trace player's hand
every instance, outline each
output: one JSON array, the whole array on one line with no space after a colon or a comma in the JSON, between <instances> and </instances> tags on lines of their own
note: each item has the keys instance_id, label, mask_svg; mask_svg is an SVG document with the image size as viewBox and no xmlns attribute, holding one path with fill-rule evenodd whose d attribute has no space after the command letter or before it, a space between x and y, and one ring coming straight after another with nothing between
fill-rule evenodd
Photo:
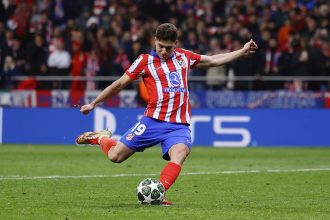
<instances>
[{"instance_id":1,"label":"player's hand","mask_svg":"<svg viewBox=\"0 0 330 220\"><path fill-rule=\"evenodd\" d=\"M80 111L81 113L86 115L87 114L95 108L95 105L91 104L87 104L82 106L81 105Z\"/></svg>"},{"instance_id":2,"label":"player's hand","mask_svg":"<svg viewBox=\"0 0 330 220\"><path fill-rule=\"evenodd\" d=\"M247 55L245 56L252 54L254 54L258 48L258 46L253 40L252 38L251 40L244 45L243 49L244 55Z\"/></svg>"}]
</instances>

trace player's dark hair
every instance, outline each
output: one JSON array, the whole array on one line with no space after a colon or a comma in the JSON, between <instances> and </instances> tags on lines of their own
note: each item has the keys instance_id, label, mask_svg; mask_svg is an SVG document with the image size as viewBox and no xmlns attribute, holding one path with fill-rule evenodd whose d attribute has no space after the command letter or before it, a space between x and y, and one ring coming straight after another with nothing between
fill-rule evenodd
<instances>
[{"instance_id":1,"label":"player's dark hair","mask_svg":"<svg viewBox=\"0 0 330 220\"><path fill-rule=\"evenodd\" d=\"M170 23L164 23L160 25L159 25L156 30L155 35L156 38L161 41L171 41L173 42L177 40L178 38L178 30L175 25L174 25Z\"/></svg>"}]
</instances>

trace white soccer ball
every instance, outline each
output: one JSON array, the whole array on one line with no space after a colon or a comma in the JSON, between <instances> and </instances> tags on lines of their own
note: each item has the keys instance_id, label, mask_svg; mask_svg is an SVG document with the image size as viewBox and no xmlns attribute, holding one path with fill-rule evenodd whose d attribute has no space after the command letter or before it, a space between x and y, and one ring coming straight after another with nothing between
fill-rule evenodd
<instances>
[{"instance_id":1,"label":"white soccer ball","mask_svg":"<svg viewBox=\"0 0 330 220\"><path fill-rule=\"evenodd\" d=\"M164 200L165 193L165 189L162 183L158 180L150 178L149 178L142 180L139 184L137 188L136 193L138 200L141 204L158 205Z\"/></svg>"}]
</instances>

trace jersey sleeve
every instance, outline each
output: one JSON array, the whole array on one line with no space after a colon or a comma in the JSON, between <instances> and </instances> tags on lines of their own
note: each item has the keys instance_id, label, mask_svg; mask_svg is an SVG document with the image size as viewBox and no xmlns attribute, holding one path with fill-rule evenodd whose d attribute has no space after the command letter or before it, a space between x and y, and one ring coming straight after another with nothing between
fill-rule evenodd
<instances>
[{"instance_id":1,"label":"jersey sleeve","mask_svg":"<svg viewBox=\"0 0 330 220\"><path fill-rule=\"evenodd\" d=\"M145 68L147 63L147 59L145 55L143 54L141 54L131 65L125 72L131 79L136 80L138 79L145 74Z\"/></svg>"},{"instance_id":2,"label":"jersey sleeve","mask_svg":"<svg viewBox=\"0 0 330 220\"><path fill-rule=\"evenodd\" d=\"M190 68L194 68L200 61L201 59L201 55L188 50L184 50L185 53L188 58L189 58Z\"/></svg>"}]
</instances>

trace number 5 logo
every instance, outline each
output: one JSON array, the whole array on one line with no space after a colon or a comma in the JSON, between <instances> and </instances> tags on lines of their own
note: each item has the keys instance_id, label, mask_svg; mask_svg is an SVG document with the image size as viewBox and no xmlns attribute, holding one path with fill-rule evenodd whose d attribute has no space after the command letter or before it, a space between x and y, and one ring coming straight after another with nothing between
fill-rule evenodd
<instances>
[{"instance_id":1,"label":"number 5 logo","mask_svg":"<svg viewBox=\"0 0 330 220\"><path fill-rule=\"evenodd\" d=\"M213 128L215 133L223 135L240 135L243 139L239 141L215 141L213 142L213 146L218 147L244 147L248 146L251 140L251 136L250 131L244 128L224 128L223 125L224 122L232 123L243 122L250 122L250 117L248 116L215 116L214 119Z\"/></svg>"}]
</instances>

